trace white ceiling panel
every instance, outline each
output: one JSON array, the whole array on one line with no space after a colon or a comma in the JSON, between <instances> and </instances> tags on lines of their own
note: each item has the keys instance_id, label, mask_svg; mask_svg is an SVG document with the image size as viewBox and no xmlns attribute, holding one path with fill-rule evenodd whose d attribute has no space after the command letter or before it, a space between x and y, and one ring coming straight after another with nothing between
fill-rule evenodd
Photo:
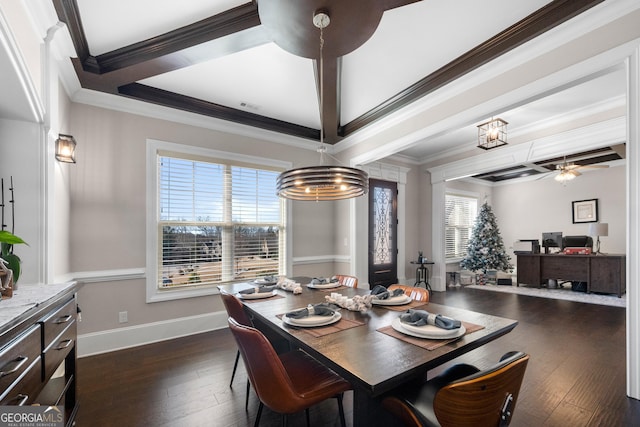
<instances>
[{"instance_id":1,"label":"white ceiling panel","mask_svg":"<svg viewBox=\"0 0 640 427\"><path fill-rule=\"evenodd\" d=\"M265 45L178 70L141 81L141 83L169 91L257 114L309 127L318 127L320 122L312 60L295 56L271 43Z\"/></svg>"},{"instance_id":2,"label":"white ceiling panel","mask_svg":"<svg viewBox=\"0 0 640 427\"><path fill-rule=\"evenodd\" d=\"M441 67L524 18L549 2L545 0L512 1L506 0L489 0L480 2L476 0L428 0L385 12L378 28L370 40L358 49L343 58L342 81L342 122L347 123L369 110L372 106L380 104Z\"/></svg>"}]
</instances>

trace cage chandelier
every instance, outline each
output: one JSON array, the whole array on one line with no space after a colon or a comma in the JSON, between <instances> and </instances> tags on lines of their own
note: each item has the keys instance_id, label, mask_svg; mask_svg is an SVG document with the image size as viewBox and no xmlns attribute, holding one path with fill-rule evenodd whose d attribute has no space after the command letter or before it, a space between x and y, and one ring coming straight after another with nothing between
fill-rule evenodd
<instances>
[{"instance_id":1,"label":"cage chandelier","mask_svg":"<svg viewBox=\"0 0 640 427\"><path fill-rule=\"evenodd\" d=\"M493 119L481 124L478 126L478 148L487 150L499 147L507 144L507 122L500 118Z\"/></svg>"},{"instance_id":2,"label":"cage chandelier","mask_svg":"<svg viewBox=\"0 0 640 427\"><path fill-rule=\"evenodd\" d=\"M324 122L323 118L324 104L323 79L323 29L329 25L330 19L326 11L317 11L313 17L313 24L320 29L319 85L320 89L320 146L319 150L321 159L320 165L297 168L282 172L278 177L276 183L278 196L288 199L303 201L327 201L347 199L365 195L368 191L368 174L360 169L336 165L322 165L323 155L326 151L324 144Z\"/></svg>"}]
</instances>

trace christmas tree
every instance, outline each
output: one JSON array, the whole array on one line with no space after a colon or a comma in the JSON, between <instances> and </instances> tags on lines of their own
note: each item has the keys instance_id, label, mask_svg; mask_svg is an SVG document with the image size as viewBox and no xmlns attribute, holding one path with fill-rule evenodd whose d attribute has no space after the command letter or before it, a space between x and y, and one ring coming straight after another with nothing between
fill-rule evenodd
<instances>
[{"instance_id":1,"label":"christmas tree","mask_svg":"<svg viewBox=\"0 0 640 427\"><path fill-rule=\"evenodd\" d=\"M489 205L485 202L480 209L473 229L466 256L460 263L461 268L472 271L476 271L480 270L486 274L488 270L513 271L513 266L510 262L511 258L506 252L504 246L497 224L496 219Z\"/></svg>"}]
</instances>

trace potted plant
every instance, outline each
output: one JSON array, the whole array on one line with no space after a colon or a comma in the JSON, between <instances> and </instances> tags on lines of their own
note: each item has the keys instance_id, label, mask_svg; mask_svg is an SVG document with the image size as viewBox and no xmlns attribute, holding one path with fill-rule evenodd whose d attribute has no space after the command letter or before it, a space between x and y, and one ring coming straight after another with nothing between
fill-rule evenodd
<instances>
[{"instance_id":1,"label":"potted plant","mask_svg":"<svg viewBox=\"0 0 640 427\"><path fill-rule=\"evenodd\" d=\"M27 244L23 239L5 230L0 230L0 258L5 261L6 265L13 273L13 284L17 283L20 273L20 266L21 260L17 255L13 253L13 245L18 244Z\"/></svg>"},{"instance_id":2,"label":"potted plant","mask_svg":"<svg viewBox=\"0 0 640 427\"><path fill-rule=\"evenodd\" d=\"M11 232L5 230L5 206L4 179L0 179L0 259L4 260L4 263L0 261L3 269L7 268L12 271L13 284L16 284L20 276L20 265L21 261L19 257L13 253L13 246L16 244L27 244L23 239L13 234L15 223L15 201L14 194L13 177L11 177L9 190L10 192L10 199L8 202L11 206L11 215L12 223Z\"/></svg>"}]
</instances>

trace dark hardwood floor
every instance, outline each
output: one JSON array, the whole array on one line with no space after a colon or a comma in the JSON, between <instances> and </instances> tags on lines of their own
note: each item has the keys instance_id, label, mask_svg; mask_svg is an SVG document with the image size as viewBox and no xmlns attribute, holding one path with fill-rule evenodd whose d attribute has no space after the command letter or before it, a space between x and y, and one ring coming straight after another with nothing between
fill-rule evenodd
<instances>
[{"instance_id":1,"label":"dark hardwood floor","mask_svg":"<svg viewBox=\"0 0 640 427\"><path fill-rule=\"evenodd\" d=\"M456 360L474 364L481 368L489 366L508 350L519 350L529 353L531 357L511 426L607 426L640 426L640 401L625 397L625 309L612 307L461 288L433 294L432 301L519 320L519 325L509 334ZM208 333L106 354L78 359L78 397L80 404L76 425L80 427L91 426L184 426L189 427L206 426L244 427L253 425L258 405L256 395L251 393L248 412L244 407L246 376L243 367L239 366L233 388L228 387L237 348L229 331L225 329ZM311 409L311 426L339 426L335 398ZM265 408L260 425L264 427L280 425L280 417ZM346 424L351 425L352 393L345 394ZM304 414L297 414L289 419L291 426L304 425ZM444 366L430 373L436 375Z\"/></svg>"}]
</instances>

